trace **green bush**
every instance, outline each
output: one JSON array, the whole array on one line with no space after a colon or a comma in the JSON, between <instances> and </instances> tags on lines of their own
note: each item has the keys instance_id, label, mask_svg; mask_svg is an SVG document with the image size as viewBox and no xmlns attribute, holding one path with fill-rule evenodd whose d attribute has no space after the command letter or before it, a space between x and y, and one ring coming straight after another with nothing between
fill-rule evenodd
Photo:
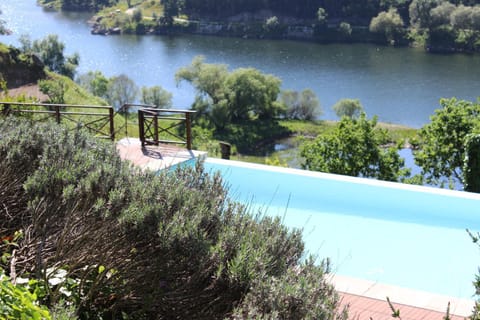
<instances>
[{"instance_id":1,"label":"green bush","mask_svg":"<svg viewBox=\"0 0 480 320\"><path fill-rule=\"evenodd\" d=\"M52 318L47 308L39 305L36 294L31 292L24 285L14 285L4 273L3 269L0 268L0 318L7 320L12 319L31 320L29 319L38 320L48 320Z\"/></svg>"},{"instance_id":2,"label":"green bush","mask_svg":"<svg viewBox=\"0 0 480 320\"><path fill-rule=\"evenodd\" d=\"M250 214L245 206L232 202L220 176L204 171L201 162L194 168L179 168L172 172L142 172L120 160L112 143L95 140L82 130L70 130L54 124L34 124L11 118L0 121L0 193L5 195L6 208L0 208L0 235L22 229L26 234L19 243L15 270L20 275L27 271L41 279L51 279L50 268L66 270L63 279L71 279L72 301L76 306L76 314L84 318L120 318L127 314L130 319L222 319L239 315L235 308L260 304L262 291L258 288L278 279L292 285L295 270L304 270L305 277L316 282L291 293L282 287L274 289L278 297L285 295L314 307L310 313L324 319L333 319L338 298L330 286L324 282L322 266L305 267L299 262L304 253L300 230L290 231L280 223L279 219ZM64 299L61 285L48 286L46 301L51 307ZM274 315L262 306L257 305L264 315ZM9 216L12 210L20 214L16 217Z\"/></svg>"}]
</instances>

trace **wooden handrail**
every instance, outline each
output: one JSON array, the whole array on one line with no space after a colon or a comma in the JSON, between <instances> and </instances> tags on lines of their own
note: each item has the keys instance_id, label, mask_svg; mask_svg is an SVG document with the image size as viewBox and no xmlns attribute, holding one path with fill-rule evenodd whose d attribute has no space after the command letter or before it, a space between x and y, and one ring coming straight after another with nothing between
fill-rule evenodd
<instances>
[{"instance_id":1,"label":"wooden handrail","mask_svg":"<svg viewBox=\"0 0 480 320\"><path fill-rule=\"evenodd\" d=\"M64 119L77 123L82 123L72 117L75 116L84 116L95 117L98 119L83 124L88 129L98 134L104 134L103 129L108 123L108 136L111 140L115 139L116 129L114 121L116 113L128 113L131 108L138 108L138 121L139 135L142 146L150 144L168 143L185 144L188 150L192 150L191 115L197 112L193 110L156 108L152 105L140 104L125 104L116 112L112 106L77 105L61 104L0 101L0 114L6 115L11 114L43 114L55 116L55 120L58 124ZM184 138L175 133L170 130L183 124L185 124ZM178 140L174 140L160 139L159 136L162 132ZM105 119L105 123L101 123L101 128L92 126L103 119ZM128 114L125 117L125 131L128 127ZM45 109L41 110L28 109L28 107L40 107ZM170 122L170 125L161 127L160 123ZM89 109L84 112L75 110L70 110L75 109ZM107 112L93 112L95 110L109 111ZM117 127L117 131L121 130Z\"/></svg>"},{"instance_id":2,"label":"wooden handrail","mask_svg":"<svg viewBox=\"0 0 480 320\"><path fill-rule=\"evenodd\" d=\"M71 116L88 116L107 119L109 125L108 129L109 133L108 136L112 141L115 139L114 118L115 113L112 106L77 105L62 104L40 103L17 102L7 101L0 101L0 106L3 106L1 114L5 115L14 114L49 114L54 116L57 123L61 122L62 118L65 118L76 123L82 123L70 117ZM74 108L80 109L99 110L108 111L108 113L87 112L73 111L65 111ZM87 123L83 123L87 129L94 131L98 133L101 131L90 126L99 120L97 120ZM46 108L49 110L38 110L28 109L25 107L39 107ZM16 109L13 107L23 107L20 109Z\"/></svg>"},{"instance_id":3,"label":"wooden handrail","mask_svg":"<svg viewBox=\"0 0 480 320\"><path fill-rule=\"evenodd\" d=\"M153 108L149 107L142 107L138 110L139 128L139 136L142 146L149 145L157 145L160 143L170 143L185 144L188 150L192 150L191 119L191 114L196 113L197 112L193 110L165 109ZM185 138L182 138L169 130L183 123L185 123ZM177 141L173 140L160 140L158 134L164 132L180 140ZM164 120L177 121L179 122L167 127L159 127L159 120ZM177 114L180 116L175 116Z\"/></svg>"}]
</instances>

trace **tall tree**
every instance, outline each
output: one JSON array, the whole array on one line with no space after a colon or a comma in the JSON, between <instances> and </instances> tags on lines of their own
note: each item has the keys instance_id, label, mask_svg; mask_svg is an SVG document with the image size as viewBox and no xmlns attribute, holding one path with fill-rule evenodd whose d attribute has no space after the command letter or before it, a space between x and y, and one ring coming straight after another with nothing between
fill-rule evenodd
<instances>
[{"instance_id":1,"label":"tall tree","mask_svg":"<svg viewBox=\"0 0 480 320\"><path fill-rule=\"evenodd\" d=\"M225 92L225 97L227 101L230 114L233 121L249 119L257 117L262 120L274 118L280 114L281 109L278 103L276 102L280 89L281 80L274 76L262 73L256 69L252 68L240 68L231 72L226 79L224 84Z\"/></svg>"},{"instance_id":2,"label":"tall tree","mask_svg":"<svg viewBox=\"0 0 480 320\"><path fill-rule=\"evenodd\" d=\"M121 73L121 75L113 77L109 80L109 83L107 91L107 98L108 102L118 110L128 103L135 103L138 93L138 88L134 82L127 76Z\"/></svg>"},{"instance_id":3,"label":"tall tree","mask_svg":"<svg viewBox=\"0 0 480 320\"><path fill-rule=\"evenodd\" d=\"M410 5L409 8L410 23L414 26L420 28L430 28L432 20L431 19L431 10L438 6L443 0L413 0Z\"/></svg>"},{"instance_id":4,"label":"tall tree","mask_svg":"<svg viewBox=\"0 0 480 320\"><path fill-rule=\"evenodd\" d=\"M450 22L452 12L456 9L455 5L449 2L444 2L439 5L431 10L431 23L432 27L437 27L443 25L448 25Z\"/></svg>"},{"instance_id":5,"label":"tall tree","mask_svg":"<svg viewBox=\"0 0 480 320\"><path fill-rule=\"evenodd\" d=\"M340 99L332 108L336 114L339 118L345 117L352 118L350 119L358 118L363 112L364 111L363 107L358 99Z\"/></svg>"},{"instance_id":6,"label":"tall tree","mask_svg":"<svg viewBox=\"0 0 480 320\"><path fill-rule=\"evenodd\" d=\"M453 99L440 99L441 108L436 110L434 115L431 118L431 122L422 127L420 131L420 141L419 150L414 153L415 161L422 169L422 173L428 182L437 184L442 186L451 181L461 183L464 177L463 170L465 155L465 143L467 135L473 133L477 130L480 120L480 103L473 103L468 101Z\"/></svg>"},{"instance_id":7,"label":"tall tree","mask_svg":"<svg viewBox=\"0 0 480 320\"><path fill-rule=\"evenodd\" d=\"M0 35L7 34L8 32L8 30L5 25L5 21L2 19L0 19ZM0 9L0 14L1 16L2 12Z\"/></svg>"},{"instance_id":8,"label":"tall tree","mask_svg":"<svg viewBox=\"0 0 480 320\"><path fill-rule=\"evenodd\" d=\"M32 53L38 56L42 61L50 70L67 76L73 79L79 62L79 56L77 52L70 56L65 56L64 52L65 44L61 41L59 39L57 35L49 35L41 40L36 40L32 42L28 36L23 35L20 39L22 51L26 53Z\"/></svg>"},{"instance_id":9,"label":"tall tree","mask_svg":"<svg viewBox=\"0 0 480 320\"><path fill-rule=\"evenodd\" d=\"M320 107L320 103L318 99L313 91L309 89L305 89L300 94L298 91L288 90L282 91L280 97L280 103L284 106L286 118L288 119L309 120L314 120L322 114L322 111Z\"/></svg>"},{"instance_id":10,"label":"tall tree","mask_svg":"<svg viewBox=\"0 0 480 320\"><path fill-rule=\"evenodd\" d=\"M87 73L81 75L77 77L76 82L78 83L87 90L94 95L99 97L106 98L108 89L109 81L103 74L101 71L90 71Z\"/></svg>"},{"instance_id":11,"label":"tall tree","mask_svg":"<svg viewBox=\"0 0 480 320\"><path fill-rule=\"evenodd\" d=\"M236 122L244 120L265 119L270 119L278 115L282 109L276 101L280 90L280 80L274 76L265 74L253 68L242 68L229 72L226 65L205 63L203 57L195 57L190 66L181 68L176 74L177 84L184 80L190 83L197 89L197 96L193 107L210 118L218 129L222 129L230 122Z\"/></svg>"},{"instance_id":12,"label":"tall tree","mask_svg":"<svg viewBox=\"0 0 480 320\"><path fill-rule=\"evenodd\" d=\"M301 146L301 155L306 159L302 165L305 169L339 174L353 176L368 177L391 181L396 181L407 172L403 167L405 161L398 155L398 147L392 147L388 148L384 147L389 141L386 131L375 127L377 123L376 118L368 120L363 112L358 119L352 119L344 116L332 132L318 136L314 141L308 142Z\"/></svg>"},{"instance_id":13,"label":"tall tree","mask_svg":"<svg viewBox=\"0 0 480 320\"><path fill-rule=\"evenodd\" d=\"M387 42L393 44L394 42L402 32L402 29L404 24L402 19L398 12L395 8L391 8L386 12L382 12L372 19L370 23L369 29L371 32L383 34Z\"/></svg>"},{"instance_id":14,"label":"tall tree","mask_svg":"<svg viewBox=\"0 0 480 320\"><path fill-rule=\"evenodd\" d=\"M172 104L172 94L166 90L159 86L155 86L151 87L142 87L141 92L141 102L145 104L153 105L158 108L171 108Z\"/></svg>"}]
</instances>

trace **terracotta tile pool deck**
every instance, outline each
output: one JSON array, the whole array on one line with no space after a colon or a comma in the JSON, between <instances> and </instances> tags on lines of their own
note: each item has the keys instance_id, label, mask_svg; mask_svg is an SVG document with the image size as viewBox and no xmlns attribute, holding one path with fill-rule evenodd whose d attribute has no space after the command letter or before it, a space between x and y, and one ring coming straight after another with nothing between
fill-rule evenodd
<instances>
[{"instance_id":1,"label":"terracotta tile pool deck","mask_svg":"<svg viewBox=\"0 0 480 320\"><path fill-rule=\"evenodd\" d=\"M460 299L386 285L364 280L335 275L331 279L331 283L335 286L341 297L341 306L348 306L350 319L361 320L381 320L392 319L392 311L386 299L388 296L395 309L400 310L400 320L440 320L444 319L449 302L450 304L450 320L467 319L473 311L474 300ZM126 138L117 142L117 149L122 159L129 161L134 165L144 169L157 171L202 156L206 156L206 152L195 151L170 145L148 146L142 147L138 139Z\"/></svg>"}]
</instances>

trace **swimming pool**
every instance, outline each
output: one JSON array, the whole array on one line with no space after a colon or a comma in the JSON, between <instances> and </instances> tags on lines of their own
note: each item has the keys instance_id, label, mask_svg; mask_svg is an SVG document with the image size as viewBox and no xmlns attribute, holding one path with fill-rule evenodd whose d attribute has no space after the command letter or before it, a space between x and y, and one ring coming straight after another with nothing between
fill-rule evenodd
<instances>
[{"instance_id":1,"label":"swimming pool","mask_svg":"<svg viewBox=\"0 0 480 320\"><path fill-rule=\"evenodd\" d=\"M480 195L463 192L421 187L298 170L214 159L208 158L204 164L207 171L219 170L230 188L230 194L234 199L251 205L254 210L260 209L269 215L281 215L286 226L302 228L307 251L321 258L330 257L332 264L332 271L337 274L460 298L471 298L475 291L472 284L479 266L478 251L465 230L480 231Z\"/></svg>"}]
</instances>

